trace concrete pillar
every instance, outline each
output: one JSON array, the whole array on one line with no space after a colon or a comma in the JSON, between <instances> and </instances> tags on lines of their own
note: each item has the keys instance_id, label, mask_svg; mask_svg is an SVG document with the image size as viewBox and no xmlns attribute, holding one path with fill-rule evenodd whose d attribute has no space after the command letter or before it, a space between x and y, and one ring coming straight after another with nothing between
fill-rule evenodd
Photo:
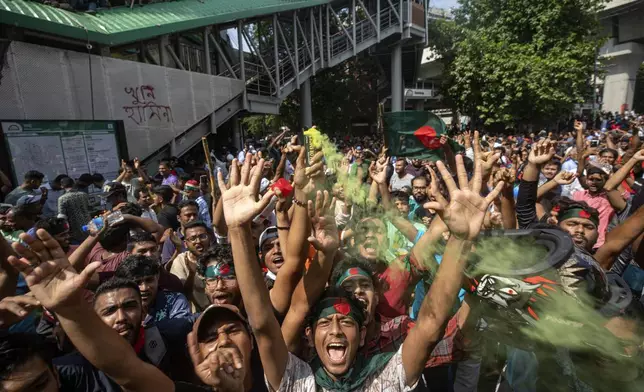
<instances>
[{"instance_id":1,"label":"concrete pillar","mask_svg":"<svg viewBox=\"0 0 644 392\"><path fill-rule=\"evenodd\" d=\"M614 112L622 109L623 105L627 105L628 110L632 110L637 72L644 59L644 44L632 42L625 43L613 46L608 53L602 55L608 58L604 82L603 101L602 110ZM611 54L616 54L612 58Z\"/></svg>"},{"instance_id":2,"label":"concrete pillar","mask_svg":"<svg viewBox=\"0 0 644 392\"><path fill-rule=\"evenodd\" d=\"M169 35L165 35L158 38L159 56L159 65L167 67L175 67L175 63L167 49L167 47L170 43Z\"/></svg>"},{"instance_id":3,"label":"concrete pillar","mask_svg":"<svg viewBox=\"0 0 644 392\"><path fill-rule=\"evenodd\" d=\"M233 141L233 143L236 148L241 150L243 147L243 143L241 131L241 126L240 119L236 116L229 121L232 121Z\"/></svg>"},{"instance_id":4,"label":"concrete pillar","mask_svg":"<svg viewBox=\"0 0 644 392\"><path fill-rule=\"evenodd\" d=\"M391 112L403 111L403 90L402 67L402 43L397 43L394 47L392 52L391 65Z\"/></svg>"},{"instance_id":5,"label":"concrete pillar","mask_svg":"<svg viewBox=\"0 0 644 392\"><path fill-rule=\"evenodd\" d=\"M300 99L301 121L301 126L306 129L310 128L313 124L312 118L311 97L310 80L305 80L300 86Z\"/></svg>"}]
</instances>

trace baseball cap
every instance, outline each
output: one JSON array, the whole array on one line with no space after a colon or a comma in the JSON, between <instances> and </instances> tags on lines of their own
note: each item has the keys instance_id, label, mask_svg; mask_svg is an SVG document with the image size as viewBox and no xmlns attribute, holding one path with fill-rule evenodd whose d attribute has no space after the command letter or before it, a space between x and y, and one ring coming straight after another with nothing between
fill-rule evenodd
<instances>
[{"instance_id":1,"label":"baseball cap","mask_svg":"<svg viewBox=\"0 0 644 392\"><path fill-rule=\"evenodd\" d=\"M41 203L40 202L42 198L43 197L40 194L36 195L24 195L19 198L16 203L16 207L17 206Z\"/></svg>"},{"instance_id":2,"label":"baseball cap","mask_svg":"<svg viewBox=\"0 0 644 392\"><path fill-rule=\"evenodd\" d=\"M259 246L261 250L261 248L263 243L269 239L278 238L278 230L276 226L271 226L267 228L266 228L261 234L259 238Z\"/></svg>"},{"instance_id":3,"label":"baseball cap","mask_svg":"<svg viewBox=\"0 0 644 392\"><path fill-rule=\"evenodd\" d=\"M193 327L192 332L196 334L198 341L203 341L207 335L208 329L217 318L217 316L225 313L233 316L239 319L245 326L250 334L250 328L247 320L236 306L227 304L212 304L205 309L197 319Z\"/></svg>"},{"instance_id":4,"label":"baseball cap","mask_svg":"<svg viewBox=\"0 0 644 392\"><path fill-rule=\"evenodd\" d=\"M118 193L121 192L125 194L127 193L125 186L122 183L118 182L110 182L103 186L103 188L104 192L100 196L106 198Z\"/></svg>"}]
</instances>

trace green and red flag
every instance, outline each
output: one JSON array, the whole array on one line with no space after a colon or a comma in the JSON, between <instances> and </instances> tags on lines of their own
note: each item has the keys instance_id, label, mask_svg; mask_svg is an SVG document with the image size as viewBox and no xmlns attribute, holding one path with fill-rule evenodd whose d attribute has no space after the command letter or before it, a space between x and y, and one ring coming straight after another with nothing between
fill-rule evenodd
<instances>
[{"instance_id":1,"label":"green and red flag","mask_svg":"<svg viewBox=\"0 0 644 392\"><path fill-rule=\"evenodd\" d=\"M431 112L421 111L403 111L399 112L394 112L384 113L383 117L385 128L385 139L389 154L393 156L436 161L444 158L444 154L440 144L440 139L442 135L447 134L447 129L446 125L441 118ZM459 145L451 140L449 140L452 150L456 153L462 149Z\"/></svg>"}]
</instances>

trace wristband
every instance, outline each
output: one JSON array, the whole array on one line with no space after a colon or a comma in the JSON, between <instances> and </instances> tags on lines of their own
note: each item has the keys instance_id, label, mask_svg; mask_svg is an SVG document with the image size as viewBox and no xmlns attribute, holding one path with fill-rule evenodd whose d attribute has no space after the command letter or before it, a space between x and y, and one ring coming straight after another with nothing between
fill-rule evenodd
<instances>
[{"instance_id":1,"label":"wristband","mask_svg":"<svg viewBox=\"0 0 644 392\"><path fill-rule=\"evenodd\" d=\"M292 200L295 205L305 208L307 207L306 203L302 202L298 200L294 197Z\"/></svg>"},{"instance_id":2,"label":"wristband","mask_svg":"<svg viewBox=\"0 0 644 392\"><path fill-rule=\"evenodd\" d=\"M291 228L287 226L279 227L281 226L277 226L277 229L280 230L288 230Z\"/></svg>"}]
</instances>

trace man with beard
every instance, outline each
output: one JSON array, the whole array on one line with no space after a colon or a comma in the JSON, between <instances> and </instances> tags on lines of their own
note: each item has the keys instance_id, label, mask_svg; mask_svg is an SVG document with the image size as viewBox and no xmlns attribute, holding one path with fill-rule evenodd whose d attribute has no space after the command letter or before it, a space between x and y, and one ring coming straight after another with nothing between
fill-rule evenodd
<instances>
[{"instance_id":1,"label":"man with beard","mask_svg":"<svg viewBox=\"0 0 644 392\"><path fill-rule=\"evenodd\" d=\"M184 285L183 292L191 302L193 311L198 312L202 311L211 303L205 293L205 283L203 278L197 273L198 261L199 256L206 252L210 247L212 242L212 238L208 228L202 221L195 221L189 223L184 226L184 242L188 250L178 255L173 262L171 267L170 272L178 277Z\"/></svg>"},{"instance_id":2,"label":"man with beard","mask_svg":"<svg viewBox=\"0 0 644 392\"><path fill-rule=\"evenodd\" d=\"M501 192L502 182L485 198L479 195L481 188L481 162L477 160L471 191L461 156L456 158L460 190L441 161L438 165L449 190L451 203L431 203L427 206L438 211L451 232L439 271L421 308L416 326L412 328L400 349L395 353L384 353L368 357L357 353L363 344L366 332L364 308L352 295L330 292L314 305L306 331L310 344L315 347L317 358L309 365L288 352L278 323L273 313L265 311L270 307L270 300L252 244L250 225L251 219L269 203L271 194L258 201L256 197L260 174L258 170L251 172L249 163L245 163L239 179L233 178L229 189L219 174L219 182L238 281L250 323L257 341L267 383L273 390L286 391L370 391L374 390L403 391L416 386L427 361L442 332L442 327L456 298L463 276L463 270L474 239L478 236L487 208L493 199Z\"/></svg>"},{"instance_id":3,"label":"man with beard","mask_svg":"<svg viewBox=\"0 0 644 392\"><path fill-rule=\"evenodd\" d=\"M190 305L187 299L182 293L160 290L160 271L161 269L157 260L143 255L129 255L118 267L115 272L115 277L131 280L137 283L140 291L143 308L147 311L143 323L145 327L151 326L162 320L167 319L188 318L191 316Z\"/></svg>"}]
</instances>

